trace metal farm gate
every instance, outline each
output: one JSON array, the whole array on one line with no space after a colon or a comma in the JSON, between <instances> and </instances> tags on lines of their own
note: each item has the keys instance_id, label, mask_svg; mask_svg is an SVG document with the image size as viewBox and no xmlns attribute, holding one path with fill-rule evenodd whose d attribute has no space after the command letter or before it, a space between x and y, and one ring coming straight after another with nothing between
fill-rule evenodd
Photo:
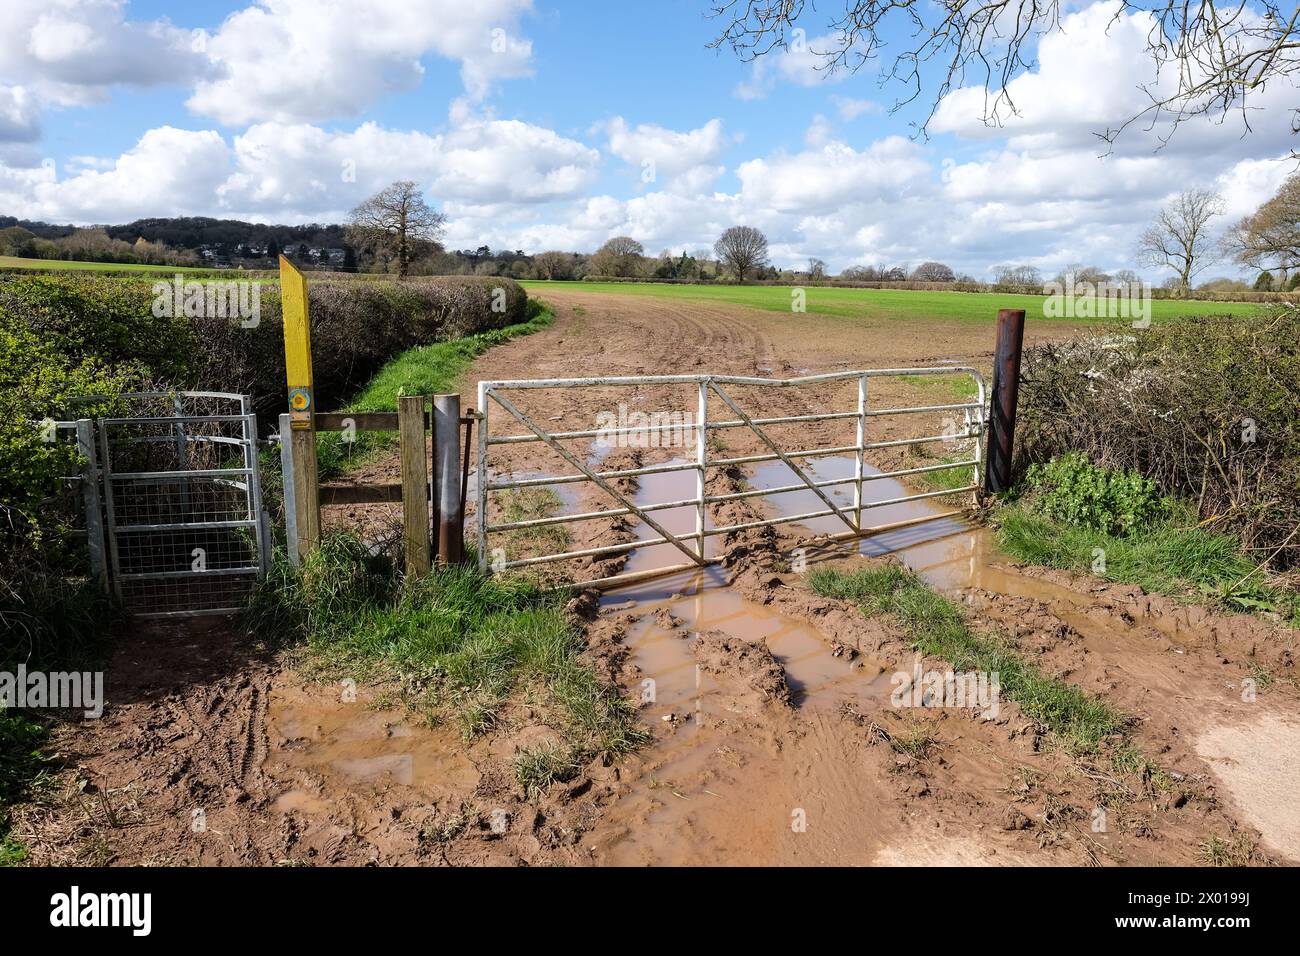
<instances>
[{"instance_id":1,"label":"metal farm gate","mask_svg":"<svg viewBox=\"0 0 1300 956\"><path fill-rule=\"evenodd\" d=\"M103 510L102 530L108 561L108 579L123 607L137 616L174 617L239 611L254 583L266 572L271 549L269 523L262 510L258 463L256 419L248 396L213 392L141 393L124 396L133 411L129 417L105 418L94 422L99 440L88 481L98 484ZM87 515L87 526L93 538L96 515Z\"/></svg>"},{"instance_id":2,"label":"metal farm gate","mask_svg":"<svg viewBox=\"0 0 1300 956\"><path fill-rule=\"evenodd\" d=\"M734 376L680 375L480 382L478 393L480 424L477 444L476 525L479 566L485 572L580 558L598 558L663 544L677 548L686 562L646 572L583 582L601 587L717 563L706 554L706 538L760 526L794 523L833 515L844 528L831 538L858 538L961 513L969 508L873 526L865 523L864 514L870 510L915 501L981 491L983 478L984 438L988 417L987 392L983 376L974 367L943 367L857 370L785 379ZM520 410L506 393L524 390L693 385L697 395L693 423L637 425L622 432L687 431L694 447L685 462L603 471L561 443L622 433L617 429L551 431ZM657 536L649 539L507 560L493 559L492 535L620 516L635 516ZM606 510L492 523L488 497L493 492L577 482L594 482L617 506ZM857 399L854 408L817 414L765 417L747 412L729 392L733 386L777 389L836 382L857 383ZM867 396L871 379L890 376L923 377L969 375L975 396L967 401L921 406L871 408ZM706 517L709 504L781 494L806 489L823 505L818 510L729 526L711 527ZM520 479L492 474L488 452L495 446L542 441L574 472ZM780 461L800 483L714 495L705 492L710 469ZM867 469L866 456L869 451L955 441L971 445L970 458L881 472ZM944 434L869 442L868 423L876 417L948 412L963 422ZM863 490L868 482L971 467L971 480L963 486L873 500ZM639 504L613 484L621 479L683 471L695 473L693 497ZM772 426L839 420L853 423L854 443L835 447L811 448L776 440L767 429ZM710 434L729 429L750 430L766 453L736 457L710 457ZM853 456L854 468L850 477L818 480L797 462L827 456ZM690 507L696 511L694 532L673 534L654 518L654 513ZM512 425L523 425L526 433L492 434L491 422L501 415ZM828 488L852 485L852 504L838 505L827 492ZM725 418L709 420L710 398L725 406Z\"/></svg>"}]
</instances>

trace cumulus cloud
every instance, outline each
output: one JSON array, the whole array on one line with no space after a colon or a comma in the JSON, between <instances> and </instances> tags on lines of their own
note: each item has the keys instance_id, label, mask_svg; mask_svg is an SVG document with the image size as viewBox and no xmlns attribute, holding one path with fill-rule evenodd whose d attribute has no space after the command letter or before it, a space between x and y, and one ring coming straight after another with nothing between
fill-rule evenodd
<instances>
[{"instance_id":1,"label":"cumulus cloud","mask_svg":"<svg viewBox=\"0 0 1300 956\"><path fill-rule=\"evenodd\" d=\"M1037 46L1037 67L1013 79L1007 89L1016 111L1004 110L994 125L985 124L986 93L983 87L966 87L948 94L939 105L929 131L979 139L1007 138L1010 149L1055 150L1084 149L1095 155L1111 150L1098 136L1144 110L1151 103L1144 86L1168 94L1176 88L1176 72L1170 68L1158 75L1147 44L1156 23L1148 12L1121 13L1118 0L1103 0L1063 17L1059 29L1047 32ZM1250 114L1251 135L1243 138L1244 130L1237 116L1195 118L1183 124L1171 138L1172 118L1166 115L1136 125L1116 141L1114 150L1121 154L1148 154L1165 139L1170 139L1162 154L1204 155L1212 151L1236 157L1285 149L1292 143L1291 121L1298 88L1283 77L1253 95Z\"/></svg>"},{"instance_id":2,"label":"cumulus cloud","mask_svg":"<svg viewBox=\"0 0 1300 956\"><path fill-rule=\"evenodd\" d=\"M930 168L918 143L899 136L889 136L859 151L842 142L832 140L821 147L790 155L780 155L743 162L736 171L742 185L741 198L747 207L786 213L817 214L845 204L883 195L895 196L910 185L923 182Z\"/></svg>"},{"instance_id":3,"label":"cumulus cloud","mask_svg":"<svg viewBox=\"0 0 1300 956\"><path fill-rule=\"evenodd\" d=\"M644 184L657 183L663 180L674 192L697 193L708 188L726 169L717 162L733 140L724 133L721 119L710 119L704 126L689 131L678 131L651 124L640 124L632 129L622 117L616 117L604 125L610 152L637 170Z\"/></svg>"},{"instance_id":4,"label":"cumulus cloud","mask_svg":"<svg viewBox=\"0 0 1300 956\"><path fill-rule=\"evenodd\" d=\"M150 86L172 83L188 83L201 76L208 67L202 52L203 33L178 29L167 20L139 21L127 20L125 0L5 0L4 29L0 33L0 81L25 84L48 102L66 105L100 101L109 87L119 85Z\"/></svg>"},{"instance_id":5,"label":"cumulus cloud","mask_svg":"<svg viewBox=\"0 0 1300 956\"><path fill-rule=\"evenodd\" d=\"M42 110L52 106L82 106L104 101L114 86L150 87L166 84L191 84L211 67L202 51L203 33L176 28L165 20L139 21L127 20L125 0L5 0L0 39L0 144L38 140Z\"/></svg>"},{"instance_id":6,"label":"cumulus cloud","mask_svg":"<svg viewBox=\"0 0 1300 956\"><path fill-rule=\"evenodd\" d=\"M132 149L115 160L80 156L63 178L10 171L6 208L27 217L79 223L125 221L144 216L218 214L262 221L338 220L363 199L398 178L420 182L434 202L459 215L517 217L523 207L581 197L593 180L600 161L599 151L548 129L519 121L476 118L438 134L387 129L371 122L350 131L332 131L308 124L261 123L248 128L228 143L218 131L189 131L166 127L148 131Z\"/></svg>"},{"instance_id":7,"label":"cumulus cloud","mask_svg":"<svg viewBox=\"0 0 1300 956\"><path fill-rule=\"evenodd\" d=\"M256 4L231 15L207 43L207 52L222 74L198 85L188 103L192 110L231 126L268 121L292 123L356 116L383 95L415 88L424 78L423 56L433 54L460 62L464 90L472 102L484 98L497 80L530 74L531 43L516 34L518 19L531 7L531 0L480 0L472 4L447 0L260 0Z\"/></svg>"},{"instance_id":8,"label":"cumulus cloud","mask_svg":"<svg viewBox=\"0 0 1300 956\"><path fill-rule=\"evenodd\" d=\"M522 118L500 119L482 102L502 80L531 70L532 47L518 32L529 0L486 0L465 9L442 0L255 0L209 32L190 33L162 21L129 21L119 0L9 0L14 27L0 36L0 211L31 218L88 223L199 213L274 222L341 221L359 201L396 179L414 179L449 217L447 240L451 246L592 250L614 234L632 234L651 251L707 248L728 225L751 224L767 232L776 265L801 266L814 255L838 270L853 264L904 264L936 259L977 275L998 262L1029 262L1049 272L1070 261L1090 261L1110 270L1131 266L1134 239L1174 190L1194 185L1218 189L1228 202L1220 227L1258 207L1295 167L1276 160L1293 144L1289 126L1294 87L1270 86L1248 138L1233 124L1191 123L1167 149L1155 153L1159 133L1129 136L1105 160L1095 135L1118 107L1140 108L1146 30L1138 17L1112 21L1113 0L1078 9L1040 43L1035 67L1012 84L1020 114L994 130L982 124L983 90L956 90L942 102L928 143L868 131L881 121L850 123L881 111L874 101L828 92L768 147L731 159L741 138L716 118L692 129L612 117L576 137ZM118 85L148 86L175 81L192 87L191 108L234 129L152 128L121 156L73 155L59 168L38 162L42 109L97 101ZM379 99L422 83L430 55L460 64L460 81L437 97L450 116L442 128L412 129L359 121L341 129L326 121L362 112ZM826 81L810 42L747 68L744 96L763 96L782 82L814 89ZM620 188L601 179L603 157L597 142L625 174Z\"/></svg>"},{"instance_id":9,"label":"cumulus cloud","mask_svg":"<svg viewBox=\"0 0 1300 956\"><path fill-rule=\"evenodd\" d=\"M40 125L39 108L35 95L23 86L0 86L0 143L11 142L32 142L40 138Z\"/></svg>"},{"instance_id":10,"label":"cumulus cloud","mask_svg":"<svg viewBox=\"0 0 1300 956\"><path fill-rule=\"evenodd\" d=\"M126 222L144 215L212 215L215 189L229 172L232 157L228 146L217 132L180 130L172 127L162 127L146 132L133 149L119 157L110 169L87 169L60 181L50 172L27 177L28 195L10 205L28 218L89 223Z\"/></svg>"},{"instance_id":11,"label":"cumulus cloud","mask_svg":"<svg viewBox=\"0 0 1300 956\"><path fill-rule=\"evenodd\" d=\"M436 194L474 203L535 203L576 196L592 182L600 159L598 151L546 128L514 120L472 120L442 137L438 145L432 191Z\"/></svg>"}]
</instances>

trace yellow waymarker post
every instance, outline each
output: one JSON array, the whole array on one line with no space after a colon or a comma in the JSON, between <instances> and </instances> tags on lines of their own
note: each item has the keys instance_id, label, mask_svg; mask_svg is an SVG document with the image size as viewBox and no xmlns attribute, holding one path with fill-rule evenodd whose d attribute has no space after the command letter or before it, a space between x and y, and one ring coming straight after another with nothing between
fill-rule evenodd
<instances>
[{"instance_id":1,"label":"yellow waymarker post","mask_svg":"<svg viewBox=\"0 0 1300 956\"><path fill-rule=\"evenodd\" d=\"M279 256L281 304L284 331L287 391L291 422L290 435L281 438L291 442L293 461L293 485L299 555L304 556L320 542L320 518L310 326L306 280L300 271L283 256Z\"/></svg>"}]
</instances>

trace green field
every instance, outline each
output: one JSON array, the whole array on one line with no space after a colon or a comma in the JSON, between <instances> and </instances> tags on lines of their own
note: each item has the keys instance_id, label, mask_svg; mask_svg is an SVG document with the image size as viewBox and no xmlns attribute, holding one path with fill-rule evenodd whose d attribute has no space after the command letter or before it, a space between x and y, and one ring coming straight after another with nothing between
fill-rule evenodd
<instances>
[{"instance_id":1,"label":"green field","mask_svg":"<svg viewBox=\"0 0 1300 956\"><path fill-rule=\"evenodd\" d=\"M70 260L54 260L32 259L7 256L0 256L0 270L9 269L33 269L63 271L93 271L162 272L166 273L187 272L218 271L207 268L169 265L152 265L125 263L99 262L86 262Z\"/></svg>"},{"instance_id":2,"label":"green field","mask_svg":"<svg viewBox=\"0 0 1300 956\"><path fill-rule=\"evenodd\" d=\"M978 323L993 321L999 308L1025 309L1029 317L1044 319L1045 296L1018 294L819 287L805 287L807 312L835 316L891 319L922 318ZM680 301L713 302L741 305L768 311L789 313L792 305L792 287L780 286L686 285L632 283L522 281L522 285L531 293L544 293L548 289L611 293L620 295L668 298ZM1157 299L1151 302L1153 321L1181 316L1242 314L1260 309L1259 304ZM1079 325L1101 324L1104 320L1085 318L1058 318Z\"/></svg>"}]
</instances>

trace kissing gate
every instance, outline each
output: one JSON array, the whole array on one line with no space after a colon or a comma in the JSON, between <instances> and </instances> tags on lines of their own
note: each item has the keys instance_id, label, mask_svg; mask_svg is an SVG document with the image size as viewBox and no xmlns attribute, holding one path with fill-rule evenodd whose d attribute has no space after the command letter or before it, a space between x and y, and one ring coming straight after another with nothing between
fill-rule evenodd
<instances>
[{"instance_id":1,"label":"kissing gate","mask_svg":"<svg viewBox=\"0 0 1300 956\"><path fill-rule=\"evenodd\" d=\"M681 375L480 382L477 403L482 418L477 439L477 543L480 568L485 572L578 558L608 556L656 545L672 545L687 560L669 567L583 582L605 587L718 562L706 553L706 538L746 529L834 516L845 528L833 538L863 537L966 511L962 509L873 526L864 523L864 513L876 508L980 490L986 416L985 380L975 368L952 366L932 368L866 369L779 380L739 376ZM560 443L570 440L684 429L680 423L640 425L628 428L549 432L512 402L507 393L533 389L570 389L576 388L694 385L696 393L696 418L686 429L694 434L694 460L601 472ZM632 514L658 537L597 547L505 560L492 558L491 535ZM618 504L607 510L494 523L489 520L491 492L591 481ZM856 407L816 414L761 417L744 410L731 393L733 385L777 389L837 382L857 382ZM871 379L888 376L951 376L961 374L973 379L975 397L968 401L922 406L872 408L867 400ZM814 511L710 528L706 514L711 504L805 490L812 492L824 507ZM493 476L488 455L493 446L541 441L573 469L573 473L522 479ZM868 474L865 458L870 450L972 439L974 449L969 459ZM705 492L709 469L780 461L800 483L714 495ZM867 442L868 422L873 418L944 412L962 415L963 425L947 434ZM871 501L863 493L867 482L962 468L971 467L971 481L959 487ZM822 448L784 447L767 431L770 426L839 420L854 423L854 444ZM619 479L682 471L694 472L695 494L690 498L638 504L612 484ZM748 429L767 451L756 455L710 458L710 434L729 429ZM817 480L798 461L833 455L853 455L854 467L851 477ZM693 506L696 513L694 533L674 534L655 519L654 513ZM492 435L493 406L527 430L522 434ZM852 506L837 505L826 489L852 484ZM723 404L728 417L710 421L708 416L711 397Z\"/></svg>"},{"instance_id":2,"label":"kissing gate","mask_svg":"<svg viewBox=\"0 0 1300 956\"><path fill-rule=\"evenodd\" d=\"M256 421L247 395L210 392L153 392L122 395L131 415L54 423L59 429L75 432L79 451L87 464L79 477L92 577L108 585L125 609L138 616L175 617L238 611L242 607L254 582L266 572L271 548L271 526L261 504Z\"/></svg>"}]
</instances>

